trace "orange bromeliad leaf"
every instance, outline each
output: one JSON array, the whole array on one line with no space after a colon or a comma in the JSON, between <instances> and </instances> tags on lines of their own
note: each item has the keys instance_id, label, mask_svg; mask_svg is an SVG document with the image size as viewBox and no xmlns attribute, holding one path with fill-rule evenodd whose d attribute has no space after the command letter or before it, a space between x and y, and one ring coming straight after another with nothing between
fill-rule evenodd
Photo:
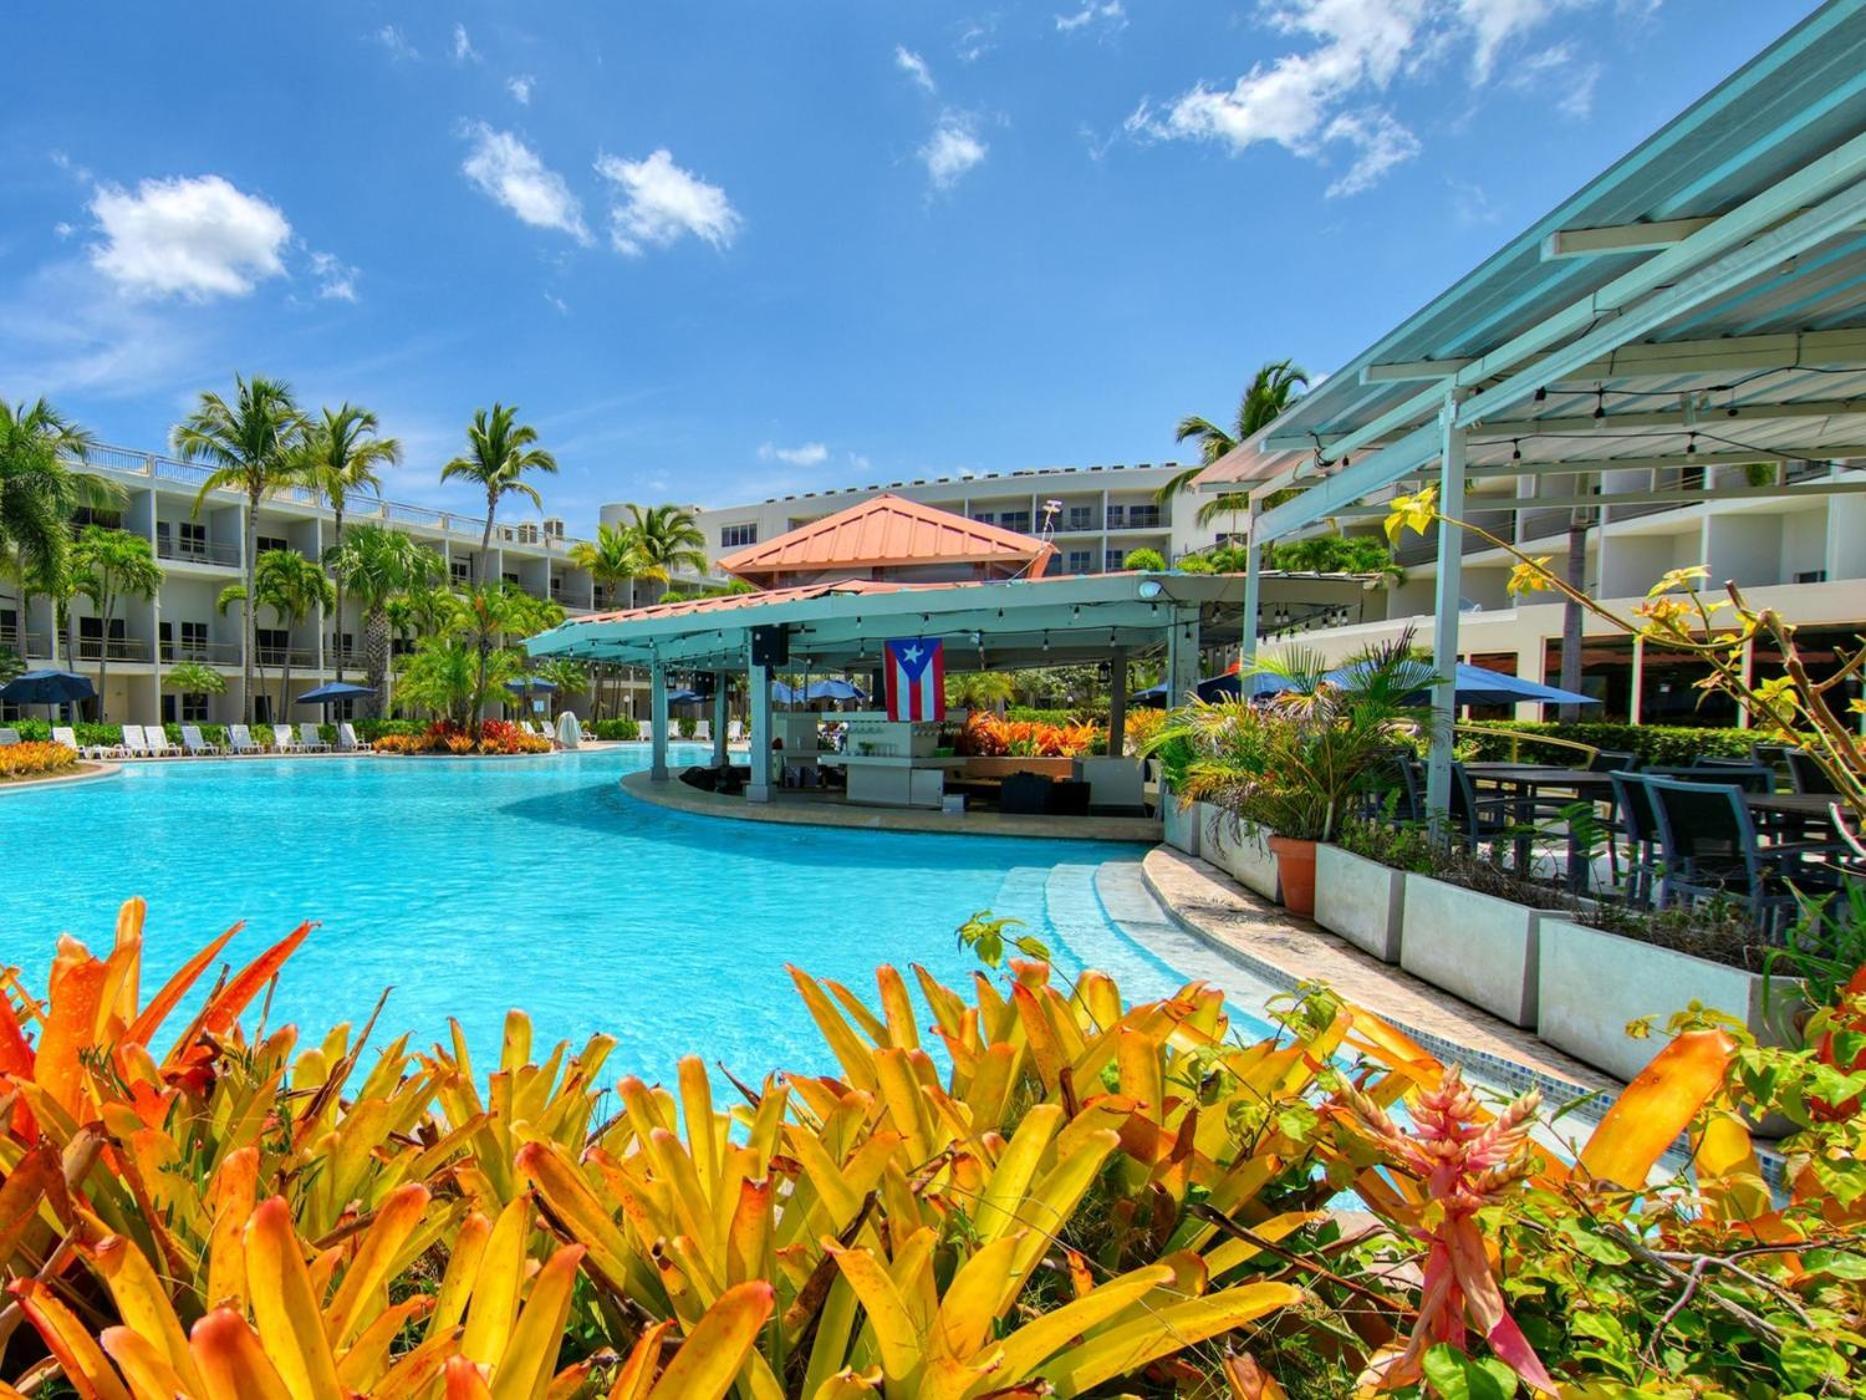
<instances>
[{"instance_id":1,"label":"orange bromeliad leaf","mask_svg":"<svg viewBox=\"0 0 1866 1400\"><path fill-rule=\"evenodd\" d=\"M762 1279L726 1290L699 1321L649 1394L649 1400L721 1400L732 1385L775 1303L775 1289Z\"/></svg>"},{"instance_id":2,"label":"orange bromeliad leaf","mask_svg":"<svg viewBox=\"0 0 1866 1400\"><path fill-rule=\"evenodd\" d=\"M1598 1125L1580 1156L1580 1165L1593 1175L1633 1190L1644 1186L1651 1169L1723 1083L1735 1044L1722 1030L1698 1030L1682 1033L1636 1076Z\"/></svg>"},{"instance_id":3,"label":"orange bromeliad leaf","mask_svg":"<svg viewBox=\"0 0 1866 1400\"><path fill-rule=\"evenodd\" d=\"M648 1327L633 1347L606 1396L606 1400L646 1400L654 1379L665 1337L674 1325L670 1320Z\"/></svg>"},{"instance_id":4,"label":"orange bromeliad leaf","mask_svg":"<svg viewBox=\"0 0 1866 1400\"><path fill-rule=\"evenodd\" d=\"M212 999L201 1015L201 1027L207 1034L220 1035L229 1030L246 1007L317 925L306 922L250 963Z\"/></svg>"},{"instance_id":5,"label":"orange bromeliad leaf","mask_svg":"<svg viewBox=\"0 0 1866 1400\"><path fill-rule=\"evenodd\" d=\"M479 1366L461 1355L448 1360L445 1370L445 1400L493 1400Z\"/></svg>"},{"instance_id":6,"label":"orange bromeliad leaf","mask_svg":"<svg viewBox=\"0 0 1866 1400\"><path fill-rule=\"evenodd\" d=\"M59 1364L65 1376L83 1400L133 1400L129 1392L84 1324L39 1281L27 1278L10 1286L21 1308Z\"/></svg>"},{"instance_id":7,"label":"orange bromeliad leaf","mask_svg":"<svg viewBox=\"0 0 1866 1400\"><path fill-rule=\"evenodd\" d=\"M205 1393L200 1400L293 1400L293 1395L274 1368L258 1335L237 1312L222 1308L208 1313L193 1328L190 1344Z\"/></svg>"},{"instance_id":8,"label":"orange bromeliad leaf","mask_svg":"<svg viewBox=\"0 0 1866 1400\"><path fill-rule=\"evenodd\" d=\"M58 1155L51 1147L42 1145L29 1151L12 1170L0 1187L0 1262L8 1261L37 1217L40 1203L50 1195L56 1213L62 1217L69 1213L62 1163Z\"/></svg>"},{"instance_id":9,"label":"orange bromeliad leaf","mask_svg":"<svg viewBox=\"0 0 1866 1400\"><path fill-rule=\"evenodd\" d=\"M336 1367L317 1302L316 1292L284 1198L275 1196L259 1205L246 1228L247 1282L259 1338L294 1400L324 1400L341 1395Z\"/></svg>"},{"instance_id":10,"label":"orange bromeliad leaf","mask_svg":"<svg viewBox=\"0 0 1866 1400\"><path fill-rule=\"evenodd\" d=\"M75 939L61 936L48 983L48 1004L45 1023L34 1062L34 1080L57 1105L76 1118L85 1118L81 1103L85 1071L80 1055L95 1043L95 1030L107 975L107 967Z\"/></svg>"},{"instance_id":11,"label":"orange bromeliad leaf","mask_svg":"<svg viewBox=\"0 0 1866 1400\"><path fill-rule=\"evenodd\" d=\"M155 1032L227 943L241 931L244 923L236 923L194 955L175 972L156 995L130 1022L123 1032L122 1039L128 1044L146 1045Z\"/></svg>"}]
</instances>

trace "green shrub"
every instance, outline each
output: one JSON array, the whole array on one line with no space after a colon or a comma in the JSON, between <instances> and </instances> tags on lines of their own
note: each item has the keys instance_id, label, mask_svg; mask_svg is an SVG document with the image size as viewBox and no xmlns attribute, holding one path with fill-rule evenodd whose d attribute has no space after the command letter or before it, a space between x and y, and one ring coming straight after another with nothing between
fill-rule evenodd
<instances>
[{"instance_id":1,"label":"green shrub","mask_svg":"<svg viewBox=\"0 0 1866 1400\"><path fill-rule=\"evenodd\" d=\"M360 740L371 744L378 738L388 735L418 736L424 734L429 727L426 722L402 719L361 719L353 722L353 726Z\"/></svg>"},{"instance_id":2,"label":"green shrub","mask_svg":"<svg viewBox=\"0 0 1866 1400\"><path fill-rule=\"evenodd\" d=\"M1526 761L1564 762L1563 754L1573 757L1572 751L1527 742L1530 736L1543 735L1585 744L1604 750L1633 752L1644 765L1689 765L1701 755L1746 757L1758 736L1753 730L1602 723L1516 722L1484 722L1487 729L1508 730L1525 736L1518 756ZM1511 740L1500 735L1464 735L1480 760L1502 761L1511 759Z\"/></svg>"},{"instance_id":3,"label":"green shrub","mask_svg":"<svg viewBox=\"0 0 1866 1400\"><path fill-rule=\"evenodd\" d=\"M603 741L619 741L634 740L640 737L640 725L634 717L625 717L597 720L588 727L594 738Z\"/></svg>"},{"instance_id":4,"label":"green shrub","mask_svg":"<svg viewBox=\"0 0 1866 1400\"><path fill-rule=\"evenodd\" d=\"M1027 706L1012 706L1007 708L1005 717L1008 721L1061 726L1066 726L1080 722L1084 718L1098 718L1105 728L1107 713L1104 706L1099 711Z\"/></svg>"}]
</instances>

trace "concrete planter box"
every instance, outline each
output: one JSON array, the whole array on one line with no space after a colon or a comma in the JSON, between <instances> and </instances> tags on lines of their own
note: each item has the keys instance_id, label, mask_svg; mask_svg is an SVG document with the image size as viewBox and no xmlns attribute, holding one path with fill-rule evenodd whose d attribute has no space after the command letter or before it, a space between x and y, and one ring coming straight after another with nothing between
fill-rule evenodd
<instances>
[{"instance_id":1,"label":"concrete planter box","mask_svg":"<svg viewBox=\"0 0 1866 1400\"><path fill-rule=\"evenodd\" d=\"M1406 874L1325 843L1317 848L1315 921L1354 946L1388 963L1400 962Z\"/></svg>"},{"instance_id":2,"label":"concrete planter box","mask_svg":"<svg viewBox=\"0 0 1866 1400\"><path fill-rule=\"evenodd\" d=\"M1784 1005L1779 989L1769 1017L1764 1014L1763 976L1547 915L1540 926L1539 1038L1622 1080L1630 1080L1663 1048L1665 1023L1694 1000L1744 1023L1762 1044L1782 1044L1782 1022L1792 1022L1794 1008ZM1627 1023L1651 1017L1656 1034L1641 1041L1626 1035Z\"/></svg>"},{"instance_id":3,"label":"concrete planter box","mask_svg":"<svg viewBox=\"0 0 1866 1400\"><path fill-rule=\"evenodd\" d=\"M1160 809L1163 825L1163 834L1166 844L1192 857L1201 856L1201 823L1199 813L1204 810L1202 805L1182 806L1175 794L1163 787L1160 797Z\"/></svg>"},{"instance_id":4,"label":"concrete planter box","mask_svg":"<svg viewBox=\"0 0 1866 1400\"><path fill-rule=\"evenodd\" d=\"M1268 831L1247 828L1221 809L1207 804L1199 804L1197 808L1205 859L1218 866L1247 889L1274 904L1280 900L1277 862L1267 843Z\"/></svg>"},{"instance_id":5,"label":"concrete planter box","mask_svg":"<svg viewBox=\"0 0 1866 1400\"><path fill-rule=\"evenodd\" d=\"M1410 973L1517 1026L1533 1029L1537 1022L1540 911L1414 873L1406 875L1400 965Z\"/></svg>"}]
</instances>

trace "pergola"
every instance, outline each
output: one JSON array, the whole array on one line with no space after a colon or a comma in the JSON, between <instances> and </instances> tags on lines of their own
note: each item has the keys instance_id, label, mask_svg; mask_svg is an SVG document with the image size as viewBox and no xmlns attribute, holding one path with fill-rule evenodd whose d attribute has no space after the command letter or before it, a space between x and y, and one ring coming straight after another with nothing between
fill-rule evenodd
<instances>
[{"instance_id":1,"label":"pergola","mask_svg":"<svg viewBox=\"0 0 1866 1400\"><path fill-rule=\"evenodd\" d=\"M714 760L725 763L727 677L738 672L747 678L753 755L770 752L773 667L752 663L752 629L783 628L792 667L827 672L876 670L888 639L920 636L944 640L947 672L1110 662L1111 737L1124 732L1126 663L1132 656L1165 655L1169 704L1195 694L1201 649L1236 645L1244 635L1245 579L1241 576L1161 572L932 584L853 580L657 605L572 620L527 641L533 656L554 655L646 668L652 675L652 777L667 778L667 693L670 673L714 672ZM1266 574L1255 584L1260 604L1273 608L1352 608L1371 582L1359 575ZM764 767L755 763L748 800L770 800Z\"/></svg>"},{"instance_id":2,"label":"pergola","mask_svg":"<svg viewBox=\"0 0 1866 1400\"><path fill-rule=\"evenodd\" d=\"M1517 543L1548 533L1546 512L1679 506L1702 500L1866 493L1866 475L1846 467L1866 452L1866 3L1832 0L1667 125L1343 367L1281 418L1205 471L1199 489L1250 493L1243 654L1255 655L1263 547L1320 523L1382 517L1392 496L1435 483L1444 515L1499 523L1494 532ZM1439 674L1453 676L1458 655L1461 561L1483 543L1446 524L1438 528L1434 643ZM1450 683L1437 693L1428 803L1443 812L1450 801ZM1710 467L1773 463L1773 479L1758 485L1713 484ZM1301 493L1272 507L1268 498L1294 486Z\"/></svg>"}]
</instances>

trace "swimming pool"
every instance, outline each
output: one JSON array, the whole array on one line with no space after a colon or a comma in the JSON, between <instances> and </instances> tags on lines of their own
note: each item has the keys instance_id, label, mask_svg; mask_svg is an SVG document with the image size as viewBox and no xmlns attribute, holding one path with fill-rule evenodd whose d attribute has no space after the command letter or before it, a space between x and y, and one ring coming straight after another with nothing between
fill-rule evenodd
<instances>
[{"instance_id":1,"label":"swimming pool","mask_svg":"<svg viewBox=\"0 0 1866 1400\"><path fill-rule=\"evenodd\" d=\"M100 951L108 947L118 904L133 893L149 900L146 963L151 984L229 923L248 921L230 956L246 957L308 918L321 924L288 965L272 1013L309 1031L365 1018L382 988L395 987L381 1025L428 1045L458 1016L480 1057L491 1060L508 1007L530 1011L540 1045L602 1031L618 1039L609 1070L665 1080L677 1055L696 1052L741 1074L833 1068L783 969L790 962L872 998L876 964L919 962L950 983L978 966L953 931L974 910L1022 917L1070 974L1089 964L1117 975L1130 998L1156 997L1210 971L1194 942L1168 925L1137 880L1141 846L747 824L669 812L627 797L617 779L648 762L641 745L515 761L351 758L131 763L115 778L1 794L0 963L24 966L30 986L41 987L57 933L69 931Z\"/></svg>"}]
</instances>

